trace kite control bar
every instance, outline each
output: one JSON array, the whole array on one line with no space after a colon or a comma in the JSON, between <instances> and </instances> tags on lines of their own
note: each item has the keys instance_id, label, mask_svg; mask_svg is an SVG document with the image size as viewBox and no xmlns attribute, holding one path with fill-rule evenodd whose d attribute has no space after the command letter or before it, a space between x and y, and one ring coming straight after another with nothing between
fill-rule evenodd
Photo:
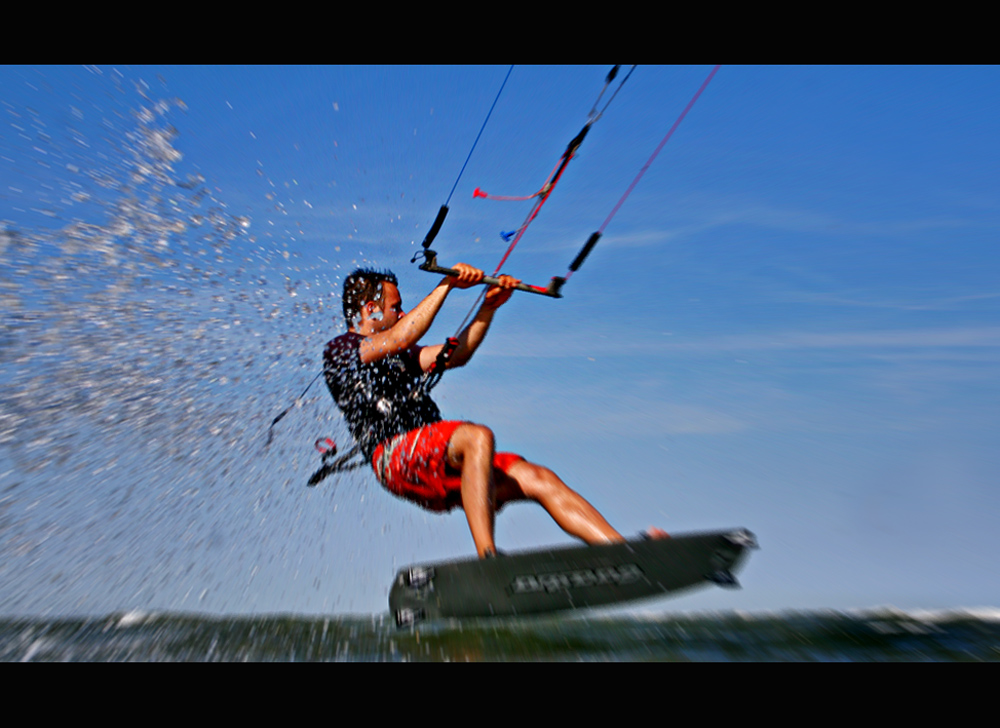
<instances>
[{"instance_id":1,"label":"kite control bar","mask_svg":"<svg viewBox=\"0 0 1000 728\"><path fill-rule=\"evenodd\" d=\"M588 239L571 264L565 277L553 276L547 288L519 283L514 289L555 298L561 298L561 289L573 272L577 271L601 237L601 231L595 231ZM455 276L460 275L457 270L438 266L435 252L428 247L414 256L414 263L418 256L423 255L426 261L419 266L420 269L429 272ZM500 280L491 276L483 276L482 285L498 285Z\"/></svg>"},{"instance_id":2,"label":"kite control bar","mask_svg":"<svg viewBox=\"0 0 1000 728\"><path fill-rule=\"evenodd\" d=\"M557 298L561 298L560 289L565 279L557 277L553 277L548 287L534 286L522 283L515 286L516 290ZM418 254L424 255L425 261L418 268L428 272L454 276L460 275L459 271L455 269L442 267L437 264L436 252L428 248ZM480 284L485 285L500 285L499 279L492 276L484 276Z\"/></svg>"}]
</instances>

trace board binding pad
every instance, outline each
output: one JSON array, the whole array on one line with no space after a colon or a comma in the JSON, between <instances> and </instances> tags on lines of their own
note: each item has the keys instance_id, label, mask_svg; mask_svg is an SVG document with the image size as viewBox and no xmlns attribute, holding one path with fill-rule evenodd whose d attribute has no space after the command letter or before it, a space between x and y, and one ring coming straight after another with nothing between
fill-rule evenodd
<instances>
[{"instance_id":1,"label":"board binding pad","mask_svg":"<svg viewBox=\"0 0 1000 728\"><path fill-rule=\"evenodd\" d=\"M712 583L729 588L740 587L733 573L744 563L748 550L758 548L755 536L745 528L726 531L682 534L665 539L641 539L605 545L558 547L506 554L483 560L475 558L403 567L397 574L389 594L389 606L399 628L437 619L526 615L618 604L662 595Z\"/></svg>"}]
</instances>

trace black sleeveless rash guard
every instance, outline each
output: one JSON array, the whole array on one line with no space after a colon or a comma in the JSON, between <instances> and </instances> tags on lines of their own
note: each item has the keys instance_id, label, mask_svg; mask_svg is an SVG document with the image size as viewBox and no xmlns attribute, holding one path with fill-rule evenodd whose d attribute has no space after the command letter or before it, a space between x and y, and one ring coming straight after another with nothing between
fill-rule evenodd
<instances>
[{"instance_id":1,"label":"black sleeveless rash guard","mask_svg":"<svg viewBox=\"0 0 1000 728\"><path fill-rule=\"evenodd\" d=\"M359 357L359 346L365 337L357 333L349 332L327 343L324 353L324 374L328 388L347 421L351 434L367 459L371 459L373 451L382 442L394 436L441 420L440 411L431 398L417 387L423 375L416 352L409 350L365 365Z\"/></svg>"}]
</instances>

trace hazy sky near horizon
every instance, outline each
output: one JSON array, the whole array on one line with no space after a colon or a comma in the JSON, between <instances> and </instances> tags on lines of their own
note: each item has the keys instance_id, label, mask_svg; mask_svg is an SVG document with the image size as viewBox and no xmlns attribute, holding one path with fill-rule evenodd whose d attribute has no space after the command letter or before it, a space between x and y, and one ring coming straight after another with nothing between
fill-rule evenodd
<instances>
[{"instance_id":1,"label":"hazy sky near horizon","mask_svg":"<svg viewBox=\"0 0 1000 728\"><path fill-rule=\"evenodd\" d=\"M438 280L410 263L464 162L508 67L7 67L0 69L0 278L4 323L0 368L0 613L29 614L147 609L220 612L373 613L385 610L388 585L400 565L473 553L463 514L431 515L389 496L365 470L308 490L317 436L347 437L321 382L277 427L275 445L262 448L267 425L318 373L323 343L342 331L339 286L356 265L387 267L398 273L405 307L415 305ZM890 604L903 608L998 605L1000 429L999 142L998 67L875 67L723 66L565 289L562 300L515 294L469 367L448 374L433 394L446 417L480 421L495 429L498 446L550 466L626 534L654 525L676 532L743 526L756 533L761 545L742 574L743 591L712 590L641 606L646 610L846 608ZM532 194L585 122L610 66L515 67L450 204L451 211L434 245L444 265L464 261L492 271L531 203L472 199L476 186L499 196ZM617 201L712 68L639 66L593 129L503 271L540 286L560 274ZM570 541L537 507L516 504L497 518L498 545L507 551ZM477 292L457 292L450 298L427 340L452 334Z\"/></svg>"}]
</instances>

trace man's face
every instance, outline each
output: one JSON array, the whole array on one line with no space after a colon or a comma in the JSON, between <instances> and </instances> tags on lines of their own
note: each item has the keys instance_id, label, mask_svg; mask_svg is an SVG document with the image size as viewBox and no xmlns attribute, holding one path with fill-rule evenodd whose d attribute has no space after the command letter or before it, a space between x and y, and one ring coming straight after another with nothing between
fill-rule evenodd
<instances>
[{"instance_id":1,"label":"man's face","mask_svg":"<svg viewBox=\"0 0 1000 728\"><path fill-rule=\"evenodd\" d=\"M382 285L382 296L380 300L366 305L374 308L368 316L373 326L375 332L387 330L396 324L405 314L402 308L401 297L397 287L391 283L385 281Z\"/></svg>"}]
</instances>

